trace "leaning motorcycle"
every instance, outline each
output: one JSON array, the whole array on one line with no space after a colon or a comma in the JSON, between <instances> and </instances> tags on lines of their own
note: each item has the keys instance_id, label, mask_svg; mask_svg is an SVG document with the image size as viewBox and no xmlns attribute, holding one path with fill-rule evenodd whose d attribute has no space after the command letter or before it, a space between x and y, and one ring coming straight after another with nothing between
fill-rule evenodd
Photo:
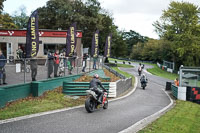
<instances>
[{"instance_id":1,"label":"leaning motorcycle","mask_svg":"<svg viewBox=\"0 0 200 133\"><path fill-rule=\"evenodd\" d=\"M101 108L99 107L103 107L103 109L107 109L108 107L108 105L107 92L104 91L102 104L100 104L97 100L97 96L95 92L91 90L87 90L86 93L87 91L88 97L85 102L85 108L88 113L92 113L94 110Z\"/></svg>"},{"instance_id":2,"label":"leaning motorcycle","mask_svg":"<svg viewBox=\"0 0 200 133\"><path fill-rule=\"evenodd\" d=\"M145 89L145 88L147 85L147 83L145 82L141 82L141 86L143 89L144 91Z\"/></svg>"}]
</instances>

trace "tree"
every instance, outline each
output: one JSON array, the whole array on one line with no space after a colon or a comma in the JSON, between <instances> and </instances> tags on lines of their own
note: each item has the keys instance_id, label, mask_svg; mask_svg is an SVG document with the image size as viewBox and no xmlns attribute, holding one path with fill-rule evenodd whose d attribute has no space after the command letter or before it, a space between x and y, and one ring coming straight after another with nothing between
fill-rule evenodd
<instances>
[{"instance_id":1,"label":"tree","mask_svg":"<svg viewBox=\"0 0 200 133\"><path fill-rule=\"evenodd\" d=\"M0 15L2 13L3 9L4 5L3 7L3 2L7 0L0 0Z\"/></svg>"},{"instance_id":2,"label":"tree","mask_svg":"<svg viewBox=\"0 0 200 133\"><path fill-rule=\"evenodd\" d=\"M77 22L77 29L81 30L83 32L83 36L82 41L84 47L91 47L93 33L98 29L100 32L100 38L99 42L100 46L100 54L103 54L103 50L107 35L111 32L111 33L115 32L117 28L116 27L113 23L113 18L106 12L102 9L98 0L89 0L84 3L80 0L73 1L67 0L48 0L47 5L43 7L38 9L39 15L39 28L44 29L56 29L60 28L64 30L67 30L68 28L73 22ZM114 39L116 34L113 34Z\"/></svg>"},{"instance_id":3,"label":"tree","mask_svg":"<svg viewBox=\"0 0 200 133\"><path fill-rule=\"evenodd\" d=\"M13 20L15 24L16 24L18 29L22 29L27 28L27 23L29 18L26 14L26 9L23 5L22 7L20 7L19 11L15 11L15 13L12 17Z\"/></svg>"},{"instance_id":4,"label":"tree","mask_svg":"<svg viewBox=\"0 0 200 133\"><path fill-rule=\"evenodd\" d=\"M122 37L123 35L123 38L126 42L128 50L127 49L127 54L130 55L132 51L133 46L140 42L143 43L147 41L148 39L148 38L143 36L136 32L132 30L128 31L130 32L123 32Z\"/></svg>"},{"instance_id":5,"label":"tree","mask_svg":"<svg viewBox=\"0 0 200 133\"><path fill-rule=\"evenodd\" d=\"M10 14L5 13L4 14L0 14L0 19L1 29L16 29L17 27L14 23L12 19L9 15Z\"/></svg>"},{"instance_id":6,"label":"tree","mask_svg":"<svg viewBox=\"0 0 200 133\"><path fill-rule=\"evenodd\" d=\"M198 7L193 4L186 2L171 2L167 10L164 10L163 14L160 19L160 21L156 21L153 25L155 26L157 32L160 36L162 38L169 42L168 46L171 47L172 51L171 50L172 57L172 61L177 62L175 63L179 66L175 66L178 67L182 64L188 66L199 66L200 64L200 57L199 53L200 49L200 29L198 11Z\"/></svg>"}]
</instances>

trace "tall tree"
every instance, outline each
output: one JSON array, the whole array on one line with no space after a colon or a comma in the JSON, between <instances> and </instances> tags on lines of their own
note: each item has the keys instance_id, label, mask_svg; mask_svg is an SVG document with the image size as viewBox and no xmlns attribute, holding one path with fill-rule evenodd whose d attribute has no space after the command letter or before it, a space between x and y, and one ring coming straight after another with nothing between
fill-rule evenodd
<instances>
[{"instance_id":1,"label":"tall tree","mask_svg":"<svg viewBox=\"0 0 200 133\"><path fill-rule=\"evenodd\" d=\"M155 27L157 32L160 36L162 38L170 42L168 46L171 47L172 51L171 52L172 56L173 56L171 60L177 62L175 63L179 65L177 67L181 65L181 64L189 66L199 66L200 64L200 57L199 53L200 49L200 29L198 11L198 7L188 2L171 2L167 10L164 10L163 14L160 19L160 21L156 21L154 24Z\"/></svg>"},{"instance_id":2,"label":"tall tree","mask_svg":"<svg viewBox=\"0 0 200 133\"><path fill-rule=\"evenodd\" d=\"M18 11L15 11L15 13L12 17L12 18L14 22L17 26L18 29L22 29L27 28L27 26L28 18L29 18L26 13L26 7L22 6L21 6Z\"/></svg>"},{"instance_id":3,"label":"tall tree","mask_svg":"<svg viewBox=\"0 0 200 133\"><path fill-rule=\"evenodd\" d=\"M3 7L3 2L7 0L0 0L0 15L2 13L3 9L4 5Z\"/></svg>"},{"instance_id":4,"label":"tall tree","mask_svg":"<svg viewBox=\"0 0 200 133\"><path fill-rule=\"evenodd\" d=\"M17 27L13 21L10 15L6 13L2 13L4 14L0 14L0 19L1 29L16 29Z\"/></svg>"},{"instance_id":5,"label":"tall tree","mask_svg":"<svg viewBox=\"0 0 200 133\"><path fill-rule=\"evenodd\" d=\"M88 0L84 3L80 0L73 1L67 0L48 0L47 5L43 7L38 9L39 15L39 24L40 28L45 29L56 29L60 28L64 30L66 30L73 22L77 22L77 29L82 31L84 37L82 38L82 42L84 47L91 47L92 38L93 34L96 29L99 29L100 33L99 38L99 53L103 55L103 48L105 43L105 39L107 35L111 32L113 32L117 29L115 25L113 23L113 18L106 12L102 9L98 0Z\"/></svg>"},{"instance_id":6,"label":"tall tree","mask_svg":"<svg viewBox=\"0 0 200 133\"><path fill-rule=\"evenodd\" d=\"M122 37L123 35L123 37L126 42L128 50L127 48L127 54L130 55L132 51L133 46L140 42L141 43L147 42L148 38L144 36L143 36L136 32L132 30L128 31L130 32L123 32Z\"/></svg>"}]
</instances>

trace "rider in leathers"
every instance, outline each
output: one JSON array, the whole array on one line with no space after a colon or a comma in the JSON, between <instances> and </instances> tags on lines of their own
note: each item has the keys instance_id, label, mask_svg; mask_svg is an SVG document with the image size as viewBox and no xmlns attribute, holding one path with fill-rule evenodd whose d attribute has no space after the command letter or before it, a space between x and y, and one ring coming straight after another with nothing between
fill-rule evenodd
<instances>
[{"instance_id":1,"label":"rider in leathers","mask_svg":"<svg viewBox=\"0 0 200 133\"><path fill-rule=\"evenodd\" d=\"M102 86L101 81L97 78L99 78L98 74L95 74L93 79L90 81L90 86L88 87L98 95L98 102L101 103L102 103L102 99L103 95L102 89L101 91L98 87L98 85L105 91L106 91L104 87Z\"/></svg>"}]
</instances>

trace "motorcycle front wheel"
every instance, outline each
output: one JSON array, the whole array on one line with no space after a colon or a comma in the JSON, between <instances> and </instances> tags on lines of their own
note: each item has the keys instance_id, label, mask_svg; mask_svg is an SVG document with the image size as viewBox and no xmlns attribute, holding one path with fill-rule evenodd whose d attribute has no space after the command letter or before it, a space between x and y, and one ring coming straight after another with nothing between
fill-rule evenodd
<instances>
[{"instance_id":1,"label":"motorcycle front wheel","mask_svg":"<svg viewBox=\"0 0 200 133\"><path fill-rule=\"evenodd\" d=\"M93 112L95 108L95 104L94 100L89 97L89 98L86 99L85 104L85 108L88 113L92 113Z\"/></svg>"}]
</instances>

